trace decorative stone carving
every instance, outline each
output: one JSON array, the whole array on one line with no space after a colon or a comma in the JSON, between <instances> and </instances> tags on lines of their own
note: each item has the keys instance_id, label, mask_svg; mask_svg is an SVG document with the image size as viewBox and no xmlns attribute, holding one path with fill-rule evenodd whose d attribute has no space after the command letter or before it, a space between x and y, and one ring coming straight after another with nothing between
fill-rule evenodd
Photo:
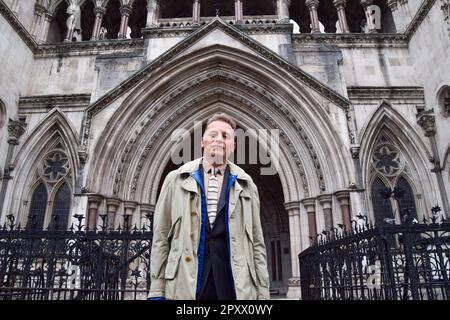
<instances>
[{"instance_id":1,"label":"decorative stone carving","mask_svg":"<svg viewBox=\"0 0 450 320\"><path fill-rule=\"evenodd\" d=\"M46 181L51 183L55 183L63 178L69 173L70 169L70 162L68 157L65 151L61 149L54 149L46 154L43 159L39 168L39 175Z\"/></svg>"},{"instance_id":2,"label":"decorative stone carving","mask_svg":"<svg viewBox=\"0 0 450 320\"><path fill-rule=\"evenodd\" d=\"M433 109L419 113L417 117L417 122L420 127L425 131L425 136L429 137L434 135L436 134L435 119L434 113Z\"/></svg>"},{"instance_id":3,"label":"decorative stone carving","mask_svg":"<svg viewBox=\"0 0 450 320\"><path fill-rule=\"evenodd\" d=\"M23 122L10 119L8 125L8 134L9 134L7 142L13 145L17 145L18 143L19 138L24 134L26 126L26 123Z\"/></svg>"},{"instance_id":4,"label":"decorative stone carving","mask_svg":"<svg viewBox=\"0 0 450 320\"><path fill-rule=\"evenodd\" d=\"M250 82L224 72L214 71L195 79L195 83L187 83L178 88L159 104L154 107L147 115L144 120L139 122L141 124L134 132L124 149L114 182L113 193L116 197L119 193L125 164L129 162L128 156L131 151L133 146L144 130L150 124L152 119L158 114L162 107L169 104L188 90L192 90L194 85L198 85L206 81L221 81L238 84L240 86L244 86L255 92L259 92L271 103L276 103L276 98L269 93ZM150 151L164 129L179 115L183 113L186 109L215 94L222 94L226 95L231 99L235 99L235 95L221 89L216 89L180 108L174 113L152 137L143 152L134 173L131 188L131 198L134 198L138 180L140 176L142 168ZM320 187L323 192L326 189L323 177L321 166L316 153L308 137L300 125L284 106L278 105L277 107L285 114L287 119L294 125L299 132L304 133L300 136L307 146L316 169ZM299 173L303 179L303 187L306 194L309 194L309 189L306 182L306 178L302 163L292 143L269 115L243 98L239 98L249 107L252 108L253 112L260 114L263 118L270 119L272 124L275 129L279 129L282 136L289 147L299 169Z\"/></svg>"},{"instance_id":5,"label":"decorative stone carving","mask_svg":"<svg viewBox=\"0 0 450 320\"><path fill-rule=\"evenodd\" d=\"M404 169L405 163L403 158L399 150L394 146L390 144L385 143L376 147L372 157L372 164L376 171L380 173L385 176L390 177L397 176Z\"/></svg>"}]
</instances>

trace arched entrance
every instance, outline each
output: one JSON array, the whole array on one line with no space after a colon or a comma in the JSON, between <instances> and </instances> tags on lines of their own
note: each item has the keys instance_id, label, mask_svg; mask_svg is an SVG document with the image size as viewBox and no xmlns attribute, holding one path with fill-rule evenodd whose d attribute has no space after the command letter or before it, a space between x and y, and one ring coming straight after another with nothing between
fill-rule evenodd
<instances>
[{"instance_id":1,"label":"arched entrance","mask_svg":"<svg viewBox=\"0 0 450 320\"><path fill-rule=\"evenodd\" d=\"M257 186L260 199L260 214L267 253L267 258L270 281L271 296L286 295L288 288L288 281L292 276L291 253L289 231L289 221L288 214L283 204L284 198L282 184L278 173L270 174L266 174L262 168L268 168L266 160L263 166L259 151L250 155L252 152L249 145L257 141L251 137L242 140L242 136L237 139L237 144L244 143L241 150L238 145L236 151L245 152L244 156L234 153L231 160L239 166L250 175ZM158 184L157 198L158 198L164 179L170 171L177 169L181 164L175 164L172 157L167 163ZM190 160L197 158L199 154L195 154L194 144L200 145L199 137L202 135L195 135L192 132L188 139L191 145L190 149L191 153ZM244 128L238 126L237 130L237 134L245 133ZM205 125L203 125L202 133L204 131Z\"/></svg>"}]
</instances>

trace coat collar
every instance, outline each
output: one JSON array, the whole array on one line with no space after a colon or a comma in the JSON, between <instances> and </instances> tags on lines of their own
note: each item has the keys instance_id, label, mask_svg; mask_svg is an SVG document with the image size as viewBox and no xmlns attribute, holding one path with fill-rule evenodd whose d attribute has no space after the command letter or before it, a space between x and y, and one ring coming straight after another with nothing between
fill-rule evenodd
<instances>
[{"instance_id":1,"label":"coat collar","mask_svg":"<svg viewBox=\"0 0 450 320\"><path fill-rule=\"evenodd\" d=\"M179 174L183 174L188 173L190 174L198 170L202 158L198 158L185 164L178 169L177 172ZM230 161L226 161L229 166L231 175L235 175L239 180L251 180L251 178L246 172L239 167Z\"/></svg>"}]
</instances>

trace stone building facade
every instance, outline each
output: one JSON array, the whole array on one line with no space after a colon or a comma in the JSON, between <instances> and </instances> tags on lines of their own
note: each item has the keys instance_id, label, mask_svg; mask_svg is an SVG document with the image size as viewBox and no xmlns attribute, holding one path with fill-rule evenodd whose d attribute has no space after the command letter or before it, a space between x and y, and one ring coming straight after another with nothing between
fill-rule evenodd
<instances>
[{"instance_id":1,"label":"stone building facade","mask_svg":"<svg viewBox=\"0 0 450 320\"><path fill-rule=\"evenodd\" d=\"M279 160L276 175L260 175L261 163L243 166L253 177L261 196L261 214L267 247L272 291L293 298L300 296L298 255L323 231L338 226L349 229L360 214L375 222L400 221L405 211L420 219L430 216L432 206L440 205L442 218L449 215L450 173L450 5L448 0L131 0L0 0L0 55L3 61L0 73L0 224L11 214L22 224L46 228L58 223L60 227L70 227L75 213L86 215L86 225L93 227L106 215L109 226L120 226L125 216L138 226L153 212L162 180L176 165L171 161L172 133L180 127L191 132L195 121L203 121L217 111L225 111L236 119L239 128L279 130Z\"/></svg>"}]
</instances>

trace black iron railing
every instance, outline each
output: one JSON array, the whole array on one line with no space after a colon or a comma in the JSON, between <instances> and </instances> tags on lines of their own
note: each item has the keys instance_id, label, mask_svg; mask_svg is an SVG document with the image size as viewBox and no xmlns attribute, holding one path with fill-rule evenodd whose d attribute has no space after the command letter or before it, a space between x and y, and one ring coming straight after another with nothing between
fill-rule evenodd
<instances>
[{"instance_id":1,"label":"black iron railing","mask_svg":"<svg viewBox=\"0 0 450 320\"><path fill-rule=\"evenodd\" d=\"M444 300L450 299L450 223L437 223L436 218L429 222L425 220L420 223L408 220L401 224L396 224L392 221L382 226L371 226L365 217L359 216L360 221L353 221L351 230L347 230L341 225L317 236L314 244L299 255L302 299L319 300Z\"/></svg>"},{"instance_id":2,"label":"black iron railing","mask_svg":"<svg viewBox=\"0 0 450 320\"><path fill-rule=\"evenodd\" d=\"M7 223L0 230L0 300L22 299L33 300L64 300L68 299L89 300L106 300L145 299L150 285L149 267L152 233L148 225L140 229L124 225L115 230L108 230L105 223L97 230L85 230L82 221L84 217L80 215L75 216L78 220L78 225L67 230L60 230L53 228L46 230L39 230L14 224L14 217L10 215Z\"/></svg>"}]
</instances>

